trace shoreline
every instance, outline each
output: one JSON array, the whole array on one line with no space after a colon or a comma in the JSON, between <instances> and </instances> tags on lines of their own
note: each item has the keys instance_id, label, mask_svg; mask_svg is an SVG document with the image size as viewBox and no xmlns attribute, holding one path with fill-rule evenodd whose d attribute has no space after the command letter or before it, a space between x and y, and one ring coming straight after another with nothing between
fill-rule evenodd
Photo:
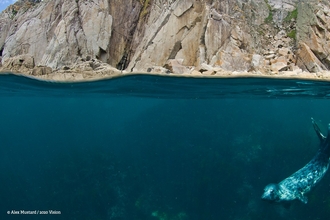
<instances>
[{"instance_id":1,"label":"shoreline","mask_svg":"<svg viewBox=\"0 0 330 220\"><path fill-rule=\"evenodd\" d=\"M242 72L218 71L213 74L194 74L186 73L182 74L168 73L144 72L134 72L120 71L114 68L112 70L104 71L57 71L50 74L40 75L37 76L25 73L10 71L12 70L0 70L0 75L6 74L10 74L27 77L33 79L44 81L61 82L66 82L70 83L75 82L86 82L103 80L135 75L151 75L167 77L186 78L208 78L212 79L217 78L265 78L269 79L298 80L309 80L329 82L330 80L330 71L324 71L316 73L302 72L298 74L293 71L286 71L280 72L276 74L266 74L258 72Z\"/></svg>"}]
</instances>

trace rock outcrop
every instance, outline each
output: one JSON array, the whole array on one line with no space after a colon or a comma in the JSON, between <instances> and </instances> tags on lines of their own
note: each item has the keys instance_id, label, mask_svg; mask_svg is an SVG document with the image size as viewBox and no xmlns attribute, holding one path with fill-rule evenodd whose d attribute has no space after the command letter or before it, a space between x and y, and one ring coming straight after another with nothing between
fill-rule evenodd
<instances>
[{"instance_id":1,"label":"rock outcrop","mask_svg":"<svg viewBox=\"0 0 330 220\"><path fill-rule=\"evenodd\" d=\"M73 1L55 0L53 1L45 1L30 7L27 11L19 10L15 17L11 19L10 15L3 13L2 23L7 23L4 28L4 31L1 30L1 39L5 39L5 42L0 42L0 47L3 47L2 52L3 60L23 54L28 54L33 56L36 64L50 67L53 69L58 69L65 65L71 65L75 63L82 57L90 56L105 59L106 53L105 52L109 45L112 29L112 18L108 11L108 1Z\"/></svg>"},{"instance_id":2,"label":"rock outcrop","mask_svg":"<svg viewBox=\"0 0 330 220\"><path fill-rule=\"evenodd\" d=\"M311 2L306 1L298 4L298 8L300 12L298 15L297 30L297 35L300 48L298 59L298 65L305 70L312 72L317 72L321 70L329 70L330 66L330 33L329 35L330 27L330 12L329 1L328 4L322 3L315 4Z\"/></svg>"},{"instance_id":3,"label":"rock outcrop","mask_svg":"<svg viewBox=\"0 0 330 220\"><path fill-rule=\"evenodd\" d=\"M318 72L330 69L329 47L330 43L330 5L328 1L304 0L256 0L246 1L240 0L232 1L216 0L96 0L92 1L84 0L54 0L34 1L20 0L0 14L0 57L3 69L37 75L48 75L52 72L75 71L100 71L97 66L112 73L115 72L111 66L130 72L149 72L203 75L213 75L219 72L252 72L258 74L279 74L286 71L294 71L296 75L303 71Z\"/></svg>"}]
</instances>

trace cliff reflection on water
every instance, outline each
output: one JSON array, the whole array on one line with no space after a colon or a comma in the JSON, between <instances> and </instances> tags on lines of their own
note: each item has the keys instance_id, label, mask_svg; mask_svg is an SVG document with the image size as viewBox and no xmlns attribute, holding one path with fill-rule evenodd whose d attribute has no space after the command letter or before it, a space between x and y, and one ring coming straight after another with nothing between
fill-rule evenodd
<instances>
[{"instance_id":1,"label":"cliff reflection on water","mask_svg":"<svg viewBox=\"0 0 330 220\"><path fill-rule=\"evenodd\" d=\"M266 184L280 181L307 163L318 150L318 139L312 127L310 118L314 117L324 132L330 120L328 93L329 83L323 82L292 80L248 79L244 78L230 79L195 79L139 75L86 83L61 83L45 82L9 75L2 75L0 80L1 118L0 134L1 180L1 219L8 219L7 210L61 210L61 216L47 214L44 219L111 219L172 220L231 219L235 220L266 219L326 219L330 212L330 174L326 175L317 188L308 195L309 201L307 205L296 202L289 209L261 201L260 197Z\"/></svg>"}]
</instances>

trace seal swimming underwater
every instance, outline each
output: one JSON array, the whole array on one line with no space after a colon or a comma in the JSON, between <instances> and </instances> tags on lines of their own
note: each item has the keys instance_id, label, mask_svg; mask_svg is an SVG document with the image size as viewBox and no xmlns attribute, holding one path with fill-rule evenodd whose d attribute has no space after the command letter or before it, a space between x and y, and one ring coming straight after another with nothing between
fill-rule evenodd
<instances>
[{"instance_id":1,"label":"seal swimming underwater","mask_svg":"<svg viewBox=\"0 0 330 220\"><path fill-rule=\"evenodd\" d=\"M265 187L264 192L261 198L264 200L275 202L288 202L297 199L306 204L308 200L305 194L309 192L324 176L327 171L329 166L330 148L330 123L328 126L328 130L327 137L324 136L315 122L312 117L312 123L317 135L320 140L320 147L317 153L312 160L308 163L302 168L284 180L277 184L270 184Z\"/></svg>"}]
</instances>

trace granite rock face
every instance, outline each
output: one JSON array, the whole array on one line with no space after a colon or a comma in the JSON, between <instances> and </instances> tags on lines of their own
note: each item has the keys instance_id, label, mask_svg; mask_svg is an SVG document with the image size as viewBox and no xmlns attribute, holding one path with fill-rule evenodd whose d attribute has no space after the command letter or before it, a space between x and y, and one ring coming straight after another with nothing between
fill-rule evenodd
<instances>
[{"instance_id":1,"label":"granite rock face","mask_svg":"<svg viewBox=\"0 0 330 220\"><path fill-rule=\"evenodd\" d=\"M108 3L106 0L97 2L89 1L73 1L56 0L52 1L46 1L32 6L25 11L19 10L13 19L7 13L2 13L2 20L8 21L9 27L5 26L3 33L1 30L1 39L5 38L5 42L0 40L0 45L3 49L2 54L3 60L23 54L28 54L34 57L36 64L48 66L54 69L74 63L81 57L91 56L98 57L105 56L102 52L107 49L111 35L112 18L108 11Z\"/></svg>"},{"instance_id":2,"label":"granite rock face","mask_svg":"<svg viewBox=\"0 0 330 220\"><path fill-rule=\"evenodd\" d=\"M316 72L322 70L329 70L330 66L330 33L329 35L330 27L330 7L329 2L325 3L312 4L312 3L307 1L305 2L301 2L298 6L299 11L298 15L297 30L298 35L297 35L300 48L298 52L298 64L301 68L312 72Z\"/></svg>"},{"instance_id":3,"label":"granite rock face","mask_svg":"<svg viewBox=\"0 0 330 220\"><path fill-rule=\"evenodd\" d=\"M91 65L77 65L83 61L88 63L93 59L125 71L152 71L167 72L166 68L172 72L201 74L220 69L227 71L254 72L277 74L283 71L301 69L311 72L317 72L330 69L329 47L330 43L330 5L328 1L306 0L252 0L248 1L240 0L231 1L219 0L90 0L51 0L37 1L19 0L0 14L0 58L3 68L26 72L26 69L35 69L33 73L39 75L52 71L86 67L86 71L90 71ZM21 61L33 59L33 66ZM212 70L204 70L204 66L212 66Z\"/></svg>"}]
</instances>

